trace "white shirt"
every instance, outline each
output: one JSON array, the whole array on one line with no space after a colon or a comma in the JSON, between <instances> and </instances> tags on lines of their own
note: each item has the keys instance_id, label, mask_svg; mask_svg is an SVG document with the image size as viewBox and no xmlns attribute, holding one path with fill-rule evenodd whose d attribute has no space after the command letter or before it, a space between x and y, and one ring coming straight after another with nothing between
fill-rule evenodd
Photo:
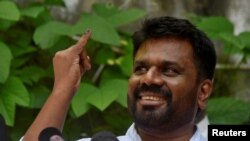
<instances>
[{"instance_id":1,"label":"white shirt","mask_svg":"<svg viewBox=\"0 0 250 141\"><path fill-rule=\"evenodd\" d=\"M142 141L140 137L137 133L136 128L135 130L134 124L132 124L125 135L121 136L119 136L117 137L119 141ZM201 134L198 128L197 128L196 132L193 135L189 141L206 141L206 140ZM78 140L79 141L89 141L92 139L90 138L86 138Z\"/></svg>"},{"instance_id":2,"label":"white shirt","mask_svg":"<svg viewBox=\"0 0 250 141\"><path fill-rule=\"evenodd\" d=\"M136 128L135 130L134 124L132 124L125 135L121 136L119 136L117 137L119 141L142 141L140 137L137 133ZM207 141L201 134L199 129L197 128L195 133L193 135L189 141ZM77 140L79 141L89 141L92 139L90 138L84 138L82 139ZM22 141L23 137L19 140Z\"/></svg>"}]
</instances>

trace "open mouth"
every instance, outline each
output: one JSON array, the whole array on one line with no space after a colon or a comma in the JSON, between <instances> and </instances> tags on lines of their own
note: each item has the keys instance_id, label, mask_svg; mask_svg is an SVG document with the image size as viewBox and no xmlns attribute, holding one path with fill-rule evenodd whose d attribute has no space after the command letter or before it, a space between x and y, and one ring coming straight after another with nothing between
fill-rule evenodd
<instances>
[{"instance_id":1,"label":"open mouth","mask_svg":"<svg viewBox=\"0 0 250 141\"><path fill-rule=\"evenodd\" d=\"M141 100L145 100L158 101L162 101L166 100L162 97L156 96L141 96L139 97Z\"/></svg>"},{"instance_id":2,"label":"open mouth","mask_svg":"<svg viewBox=\"0 0 250 141\"><path fill-rule=\"evenodd\" d=\"M139 98L138 101L140 105L145 106L159 106L167 103L166 99L162 95L158 95L154 94L156 95L142 95L137 98Z\"/></svg>"}]
</instances>

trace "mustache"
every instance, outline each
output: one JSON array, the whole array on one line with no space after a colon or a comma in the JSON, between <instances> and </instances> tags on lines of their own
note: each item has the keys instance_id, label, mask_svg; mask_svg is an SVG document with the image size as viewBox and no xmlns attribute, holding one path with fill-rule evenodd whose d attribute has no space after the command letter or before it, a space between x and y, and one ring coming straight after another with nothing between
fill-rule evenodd
<instances>
[{"instance_id":1,"label":"mustache","mask_svg":"<svg viewBox=\"0 0 250 141\"><path fill-rule=\"evenodd\" d=\"M135 96L138 97L139 97L139 94L143 92L148 92L157 93L162 95L167 98L172 98L172 92L169 90L161 86L153 84L151 85L142 84L142 85L136 88L135 92Z\"/></svg>"}]
</instances>

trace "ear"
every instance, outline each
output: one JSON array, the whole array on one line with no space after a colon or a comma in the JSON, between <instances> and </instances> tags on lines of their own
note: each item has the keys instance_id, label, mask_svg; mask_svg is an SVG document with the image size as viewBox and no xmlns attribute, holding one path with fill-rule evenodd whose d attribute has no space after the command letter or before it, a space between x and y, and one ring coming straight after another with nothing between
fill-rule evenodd
<instances>
[{"instance_id":1,"label":"ear","mask_svg":"<svg viewBox=\"0 0 250 141\"><path fill-rule=\"evenodd\" d=\"M212 80L206 79L200 84L200 85L198 93L198 98L197 96L198 100L197 98L198 102L198 107L201 109L205 109L207 105L208 99L210 96L212 91L213 85L213 84Z\"/></svg>"}]
</instances>

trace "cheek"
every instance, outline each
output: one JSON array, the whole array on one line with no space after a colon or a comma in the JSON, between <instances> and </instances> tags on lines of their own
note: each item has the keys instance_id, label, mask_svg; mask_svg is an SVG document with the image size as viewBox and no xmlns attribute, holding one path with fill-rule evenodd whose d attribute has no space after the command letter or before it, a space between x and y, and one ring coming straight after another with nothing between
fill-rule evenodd
<instances>
[{"instance_id":1,"label":"cheek","mask_svg":"<svg viewBox=\"0 0 250 141\"><path fill-rule=\"evenodd\" d=\"M174 92L173 97L173 101L172 105L173 107L174 113L179 114L177 113L182 113L184 115L189 115L191 112L193 116L194 114L197 109L197 98L195 92L195 91L196 90L192 89L187 91L182 90Z\"/></svg>"},{"instance_id":2,"label":"cheek","mask_svg":"<svg viewBox=\"0 0 250 141\"><path fill-rule=\"evenodd\" d=\"M128 82L128 86L127 101L128 107L130 114L134 108L133 108L135 105L136 100L134 94L134 92L139 83L139 81L134 77L132 75Z\"/></svg>"},{"instance_id":3,"label":"cheek","mask_svg":"<svg viewBox=\"0 0 250 141\"><path fill-rule=\"evenodd\" d=\"M179 78L177 79L171 79L171 78L165 81L167 81L167 84L173 95L173 102L176 101L181 101L185 103L185 104L189 102L191 99L192 101L196 100L196 96L197 92L195 84L196 83L192 80L188 81L188 79Z\"/></svg>"},{"instance_id":4,"label":"cheek","mask_svg":"<svg viewBox=\"0 0 250 141\"><path fill-rule=\"evenodd\" d=\"M135 89L138 87L139 83L139 78L132 76L131 77L128 82L128 95L131 96L133 95Z\"/></svg>"}]
</instances>

